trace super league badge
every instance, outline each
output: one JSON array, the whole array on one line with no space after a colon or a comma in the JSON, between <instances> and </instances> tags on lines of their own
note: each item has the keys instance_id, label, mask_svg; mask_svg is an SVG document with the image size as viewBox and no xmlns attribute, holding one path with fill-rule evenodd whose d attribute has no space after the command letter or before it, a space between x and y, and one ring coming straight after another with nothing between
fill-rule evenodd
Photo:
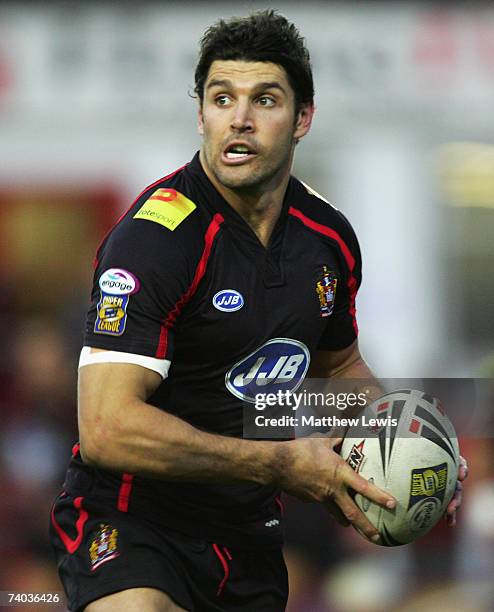
<instances>
[{"instance_id":1,"label":"super league badge","mask_svg":"<svg viewBox=\"0 0 494 612\"><path fill-rule=\"evenodd\" d=\"M129 296L140 290L140 284L137 278L132 274L126 270L118 268L112 268L105 271L99 279L100 297L97 307L97 314L94 329L95 333L115 336L119 336L124 333L127 319L127 308L129 301Z\"/></svg>"},{"instance_id":2,"label":"super league badge","mask_svg":"<svg viewBox=\"0 0 494 612\"><path fill-rule=\"evenodd\" d=\"M316 292L319 298L320 310L320 316L325 317L330 316L333 312L336 292L337 282L338 280L335 274L329 270L327 266L323 266L323 272L316 284Z\"/></svg>"},{"instance_id":3,"label":"super league badge","mask_svg":"<svg viewBox=\"0 0 494 612\"><path fill-rule=\"evenodd\" d=\"M106 294L101 291L101 296L97 306L97 317L94 330L97 333L118 336L122 335L124 331L127 317L127 308L129 296L115 296Z\"/></svg>"},{"instance_id":4,"label":"super league badge","mask_svg":"<svg viewBox=\"0 0 494 612\"><path fill-rule=\"evenodd\" d=\"M91 542L89 548L89 552L91 571L95 571L101 565L119 556L118 547L118 530L107 524L100 524L99 530Z\"/></svg>"}]
</instances>

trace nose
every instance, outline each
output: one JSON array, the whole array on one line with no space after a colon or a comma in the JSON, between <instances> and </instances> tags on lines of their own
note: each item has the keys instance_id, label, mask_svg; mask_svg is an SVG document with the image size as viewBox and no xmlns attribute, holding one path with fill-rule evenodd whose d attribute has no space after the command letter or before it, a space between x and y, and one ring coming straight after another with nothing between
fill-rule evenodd
<instances>
[{"instance_id":1,"label":"nose","mask_svg":"<svg viewBox=\"0 0 494 612\"><path fill-rule=\"evenodd\" d=\"M251 111L251 108L248 100L239 100L235 106L234 114L232 119L231 126L233 130L241 132L253 131L254 127L254 123Z\"/></svg>"}]
</instances>

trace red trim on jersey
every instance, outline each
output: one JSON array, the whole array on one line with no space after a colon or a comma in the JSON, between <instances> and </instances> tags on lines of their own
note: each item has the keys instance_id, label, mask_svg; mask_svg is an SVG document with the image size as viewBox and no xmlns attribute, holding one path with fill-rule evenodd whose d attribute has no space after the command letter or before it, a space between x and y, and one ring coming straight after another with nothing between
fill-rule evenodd
<instances>
[{"instance_id":1,"label":"red trim on jersey","mask_svg":"<svg viewBox=\"0 0 494 612\"><path fill-rule=\"evenodd\" d=\"M155 200L162 201L168 203L176 199L176 195L173 199L169 197L156 196L152 196L148 199L153 201Z\"/></svg>"},{"instance_id":2,"label":"red trim on jersey","mask_svg":"<svg viewBox=\"0 0 494 612\"><path fill-rule=\"evenodd\" d=\"M119 492L118 500L117 505L118 510L122 512L128 512L129 501L132 490L134 476L132 474L124 473L122 475L122 480Z\"/></svg>"},{"instance_id":3,"label":"red trim on jersey","mask_svg":"<svg viewBox=\"0 0 494 612\"><path fill-rule=\"evenodd\" d=\"M143 194L148 190L157 185L161 182L169 179L185 168L189 164L186 164L169 174L157 180L144 189L135 199L129 207L118 219L115 223L110 229L104 236L99 245L96 251L96 255L93 261L93 268L96 269L98 262L98 255L101 248L104 242L109 235L136 203Z\"/></svg>"},{"instance_id":4,"label":"red trim on jersey","mask_svg":"<svg viewBox=\"0 0 494 612\"><path fill-rule=\"evenodd\" d=\"M83 497L76 497L73 502L74 507L78 510L79 514L75 524L77 536L73 541L63 530L57 522L54 515L54 506L52 507L51 514L51 522L67 550L68 554L73 554L80 546L82 539L84 526L88 518L88 512L82 507Z\"/></svg>"},{"instance_id":5,"label":"red trim on jersey","mask_svg":"<svg viewBox=\"0 0 494 612\"><path fill-rule=\"evenodd\" d=\"M306 216L299 210L293 207L289 207L289 213L297 218L307 227L336 241L342 252L348 267L350 274L347 284L349 292L350 302L349 311L352 317L355 332L358 336L358 328L356 320L356 312L355 301L358 288L356 279L353 275L353 271L355 266L355 259L347 245L338 233L334 230L313 220Z\"/></svg>"},{"instance_id":6,"label":"red trim on jersey","mask_svg":"<svg viewBox=\"0 0 494 612\"><path fill-rule=\"evenodd\" d=\"M230 562L233 558L229 550L225 545L223 548L223 549L229 561L230 559Z\"/></svg>"},{"instance_id":7,"label":"red trim on jersey","mask_svg":"<svg viewBox=\"0 0 494 612\"><path fill-rule=\"evenodd\" d=\"M229 577L230 573L230 569L228 563L222 553L219 547L215 542L212 545L215 552L219 559L224 571L224 575L218 587L216 596L220 596L227 581ZM232 556L226 547L223 547L223 550L227 556L230 561Z\"/></svg>"},{"instance_id":8,"label":"red trim on jersey","mask_svg":"<svg viewBox=\"0 0 494 612\"><path fill-rule=\"evenodd\" d=\"M284 503L283 502L280 495L279 495L275 497L275 501L277 504L280 510L281 515L283 515L285 511Z\"/></svg>"},{"instance_id":9,"label":"red trim on jersey","mask_svg":"<svg viewBox=\"0 0 494 612\"><path fill-rule=\"evenodd\" d=\"M72 457L75 457L79 451L80 449L80 443L75 443L72 448Z\"/></svg>"},{"instance_id":10,"label":"red trim on jersey","mask_svg":"<svg viewBox=\"0 0 494 612\"><path fill-rule=\"evenodd\" d=\"M196 291L206 271L214 240L224 220L222 214L216 213L213 218L205 234L205 243L203 252L196 269L192 283L188 289L177 302L174 307L169 313L165 321L161 326L161 331L157 350L155 356L162 359L166 357L168 345L168 330L172 327L186 304L192 297Z\"/></svg>"}]
</instances>

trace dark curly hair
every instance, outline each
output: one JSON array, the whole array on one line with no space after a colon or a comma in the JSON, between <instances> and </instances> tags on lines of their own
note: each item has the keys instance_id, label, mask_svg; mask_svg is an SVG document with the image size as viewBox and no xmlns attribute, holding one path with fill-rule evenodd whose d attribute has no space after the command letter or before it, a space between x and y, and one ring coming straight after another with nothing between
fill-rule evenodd
<instances>
[{"instance_id":1,"label":"dark curly hair","mask_svg":"<svg viewBox=\"0 0 494 612\"><path fill-rule=\"evenodd\" d=\"M195 72L195 92L202 104L204 93L204 86L211 64L216 60L236 60L270 62L280 65L285 69L290 84L294 92L296 111L304 104L313 103L314 89L310 56L305 44L296 27L283 16L278 14L273 10L265 10L254 13L247 17L236 17L226 20L222 19L207 29L200 42L200 53Z\"/></svg>"}]
</instances>

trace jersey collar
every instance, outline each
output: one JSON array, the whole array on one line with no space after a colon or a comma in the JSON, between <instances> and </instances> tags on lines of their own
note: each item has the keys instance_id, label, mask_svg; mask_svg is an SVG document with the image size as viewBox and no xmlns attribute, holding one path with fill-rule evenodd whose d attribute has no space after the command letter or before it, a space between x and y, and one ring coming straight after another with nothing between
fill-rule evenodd
<instances>
[{"instance_id":1,"label":"jersey collar","mask_svg":"<svg viewBox=\"0 0 494 612\"><path fill-rule=\"evenodd\" d=\"M241 234L243 239L253 248L265 251L277 251L281 248L285 226L288 216L289 202L294 185L294 180L291 176L290 178L284 199L280 215L277 221L267 249L262 245L254 231L244 219L223 197L208 178L202 166L199 156L199 152L197 152L187 167L187 172L193 177L195 185L201 192L203 196L202 203L211 210L213 214L217 212L221 213L224 218L227 226L231 228L236 234Z\"/></svg>"}]
</instances>

